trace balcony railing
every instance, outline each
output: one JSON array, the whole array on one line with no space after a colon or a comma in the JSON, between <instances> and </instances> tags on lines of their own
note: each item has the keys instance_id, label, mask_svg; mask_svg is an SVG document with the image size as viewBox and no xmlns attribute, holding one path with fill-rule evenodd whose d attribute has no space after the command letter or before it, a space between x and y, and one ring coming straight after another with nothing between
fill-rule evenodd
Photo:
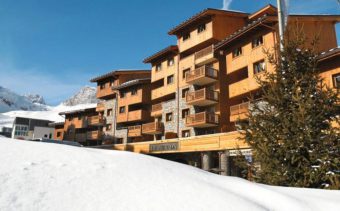
<instances>
[{"instance_id":1,"label":"balcony railing","mask_svg":"<svg viewBox=\"0 0 340 211\"><path fill-rule=\"evenodd\" d=\"M217 60L214 56L214 52L213 45L212 45L205 48L195 53L195 64L197 65L201 65L210 63Z\"/></svg>"},{"instance_id":2,"label":"balcony railing","mask_svg":"<svg viewBox=\"0 0 340 211\"><path fill-rule=\"evenodd\" d=\"M249 109L249 102L244 102L246 103L243 103L236 105L230 107L230 115L237 115L241 114L248 113Z\"/></svg>"},{"instance_id":3,"label":"balcony railing","mask_svg":"<svg viewBox=\"0 0 340 211\"><path fill-rule=\"evenodd\" d=\"M238 104L230 107L230 120L231 122L235 122L238 119L246 119L249 111L249 107L250 103L249 102L245 102L245 103Z\"/></svg>"},{"instance_id":4,"label":"balcony railing","mask_svg":"<svg viewBox=\"0 0 340 211\"><path fill-rule=\"evenodd\" d=\"M102 132L100 131L89 131L91 132L87 132L87 140L97 140L101 139L102 135Z\"/></svg>"},{"instance_id":5,"label":"balcony railing","mask_svg":"<svg viewBox=\"0 0 340 211\"><path fill-rule=\"evenodd\" d=\"M142 134L142 129L141 125L138 125L134 126L129 126L128 129L128 137L140 137Z\"/></svg>"},{"instance_id":6,"label":"balcony railing","mask_svg":"<svg viewBox=\"0 0 340 211\"><path fill-rule=\"evenodd\" d=\"M215 82L216 81L217 81L218 76L218 72L217 70L207 66L202 66L194 70L190 71L186 74L186 82L190 84L203 85Z\"/></svg>"},{"instance_id":7,"label":"balcony railing","mask_svg":"<svg viewBox=\"0 0 340 211\"><path fill-rule=\"evenodd\" d=\"M151 116L161 116L162 114L162 110L163 108L162 103L160 103L152 105L151 114Z\"/></svg>"},{"instance_id":8,"label":"balcony railing","mask_svg":"<svg viewBox=\"0 0 340 211\"><path fill-rule=\"evenodd\" d=\"M103 125L105 121L105 118L102 116L90 116L92 117L88 117L88 125Z\"/></svg>"},{"instance_id":9,"label":"balcony railing","mask_svg":"<svg viewBox=\"0 0 340 211\"><path fill-rule=\"evenodd\" d=\"M217 126L219 123L219 117L217 114L208 112L200 112L202 113L193 114L186 117L186 126L189 127L208 127Z\"/></svg>"},{"instance_id":10,"label":"balcony railing","mask_svg":"<svg viewBox=\"0 0 340 211\"><path fill-rule=\"evenodd\" d=\"M195 53L195 60L199 59L203 57L213 53L213 45L210 46L199 51Z\"/></svg>"},{"instance_id":11,"label":"balcony railing","mask_svg":"<svg viewBox=\"0 0 340 211\"><path fill-rule=\"evenodd\" d=\"M85 142L87 138L87 134L85 133L76 133L75 136L75 141L78 142Z\"/></svg>"},{"instance_id":12,"label":"balcony railing","mask_svg":"<svg viewBox=\"0 0 340 211\"><path fill-rule=\"evenodd\" d=\"M205 106L213 104L217 102L218 102L219 98L218 92L204 88L193 92L189 92L186 96L186 100L187 104L192 105Z\"/></svg>"},{"instance_id":13,"label":"balcony railing","mask_svg":"<svg viewBox=\"0 0 340 211\"><path fill-rule=\"evenodd\" d=\"M145 134L159 134L163 132L163 124L160 122L150 122L152 123L143 124L142 127L142 133Z\"/></svg>"}]
</instances>

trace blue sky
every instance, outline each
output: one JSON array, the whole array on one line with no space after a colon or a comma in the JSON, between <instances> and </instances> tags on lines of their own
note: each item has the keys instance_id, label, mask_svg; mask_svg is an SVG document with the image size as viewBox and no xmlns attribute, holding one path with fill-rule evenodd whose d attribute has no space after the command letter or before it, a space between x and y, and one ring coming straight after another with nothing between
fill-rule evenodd
<instances>
[{"instance_id":1,"label":"blue sky","mask_svg":"<svg viewBox=\"0 0 340 211\"><path fill-rule=\"evenodd\" d=\"M71 95L84 85L92 85L88 82L91 77L96 76L114 69L141 68L150 68L141 62L144 58L171 44L176 44L175 37L167 35L168 30L203 9L208 7L221 9L223 5L223 0L174 0L170 1L160 0L15 0L0 0L0 85L20 93L38 93L43 95L48 103L54 105ZM291 0L289 7L290 13L340 14L340 7L336 0ZM269 3L276 5L276 0L233 0L230 5L230 9L248 12L253 12ZM337 27L338 37L340 34L339 23Z\"/></svg>"}]
</instances>

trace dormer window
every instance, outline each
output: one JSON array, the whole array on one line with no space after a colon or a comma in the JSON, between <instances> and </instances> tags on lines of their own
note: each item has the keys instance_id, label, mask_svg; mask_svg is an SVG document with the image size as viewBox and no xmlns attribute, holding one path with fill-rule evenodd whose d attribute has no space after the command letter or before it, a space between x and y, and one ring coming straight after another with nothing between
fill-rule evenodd
<instances>
[{"instance_id":1,"label":"dormer window","mask_svg":"<svg viewBox=\"0 0 340 211\"><path fill-rule=\"evenodd\" d=\"M174 58L170 58L172 59L168 59L167 64L169 66L173 66L174 64Z\"/></svg>"},{"instance_id":2,"label":"dormer window","mask_svg":"<svg viewBox=\"0 0 340 211\"><path fill-rule=\"evenodd\" d=\"M239 47L235 49L234 49L232 53L232 57L234 58L239 56L242 55L242 49L243 48Z\"/></svg>"},{"instance_id":3,"label":"dormer window","mask_svg":"<svg viewBox=\"0 0 340 211\"><path fill-rule=\"evenodd\" d=\"M156 71L161 71L162 67L161 63L160 63L156 65Z\"/></svg>"},{"instance_id":4,"label":"dormer window","mask_svg":"<svg viewBox=\"0 0 340 211\"><path fill-rule=\"evenodd\" d=\"M206 30L206 24L200 24L197 29L197 32L200 33Z\"/></svg>"},{"instance_id":5,"label":"dormer window","mask_svg":"<svg viewBox=\"0 0 340 211\"><path fill-rule=\"evenodd\" d=\"M259 47L257 46L263 45L263 36L258 36L260 37L256 37L256 38L252 40L252 48Z\"/></svg>"},{"instance_id":6,"label":"dormer window","mask_svg":"<svg viewBox=\"0 0 340 211\"><path fill-rule=\"evenodd\" d=\"M190 33L188 32L184 34L183 37L183 41L188 40L190 37Z\"/></svg>"}]
</instances>

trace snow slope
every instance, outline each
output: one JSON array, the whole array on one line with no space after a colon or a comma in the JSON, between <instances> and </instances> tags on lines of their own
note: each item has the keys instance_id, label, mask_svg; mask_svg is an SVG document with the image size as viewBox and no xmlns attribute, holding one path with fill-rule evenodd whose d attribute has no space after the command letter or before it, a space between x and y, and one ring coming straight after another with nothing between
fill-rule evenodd
<instances>
[{"instance_id":1,"label":"snow slope","mask_svg":"<svg viewBox=\"0 0 340 211\"><path fill-rule=\"evenodd\" d=\"M23 96L19 95L14 92L10 90L0 86L0 113L3 112L11 111L16 110L26 110L37 111L46 110L48 109L46 105L38 103L32 101L33 99L33 95Z\"/></svg>"},{"instance_id":2,"label":"snow slope","mask_svg":"<svg viewBox=\"0 0 340 211\"><path fill-rule=\"evenodd\" d=\"M289 188L268 186L254 183L238 178L221 176L209 173L193 167L144 155L108 150L82 148L46 143L31 142L0 138L0 210L139 210L172 210L210 210L286 210L339 210L340 204L340 191Z\"/></svg>"}]
</instances>

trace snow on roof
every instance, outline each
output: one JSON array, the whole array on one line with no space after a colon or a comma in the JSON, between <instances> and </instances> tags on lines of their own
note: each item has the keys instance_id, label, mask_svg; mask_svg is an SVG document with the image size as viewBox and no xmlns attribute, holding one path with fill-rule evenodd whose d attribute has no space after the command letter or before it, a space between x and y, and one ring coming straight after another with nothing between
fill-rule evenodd
<instances>
[{"instance_id":1,"label":"snow on roof","mask_svg":"<svg viewBox=\"0 0 340 211\"><path fill-rule=\"evenodd\" d=\"M134 72L150 72L150 70L140 69L116 69L118 70L114 70L104 74L91 79L90 82L96 82L104 79L109 77L113 77L120 74L128 74Z\"/></svg>"},{"instance_id":2,"label":"snow on roof","mask_svg":"<svg viewBox=\"0 0 340 211\"><path fill-rule=\"evenodd\" d=\"M151 80L150 78L142 78L140 79L136 79L125 82L118 86L112 88L116 90L117 90L129 87L134 85L147 83L152 81Z\"/></svg>"},{"instance_id":3,"label":"snow on roof","mask_svg":"<svg viewBox=\"0 0 340 211\"><path fill-rule=\"evenodd\" d=\"M49 143L22 141L0 138L0 159L2 163L0 167L0 210L112 210L123 211L137 210L141 211L160 210L170 211L177 210L227 210L231 211L240 210L262 211L267 210L285 211L290 210L337 210L340 206L340 191L335 191L300 188L277 187L259 184L239 178L216 175L190 166L145 155L119 151L93 149Z\"/></svg>"}]
</instances>

